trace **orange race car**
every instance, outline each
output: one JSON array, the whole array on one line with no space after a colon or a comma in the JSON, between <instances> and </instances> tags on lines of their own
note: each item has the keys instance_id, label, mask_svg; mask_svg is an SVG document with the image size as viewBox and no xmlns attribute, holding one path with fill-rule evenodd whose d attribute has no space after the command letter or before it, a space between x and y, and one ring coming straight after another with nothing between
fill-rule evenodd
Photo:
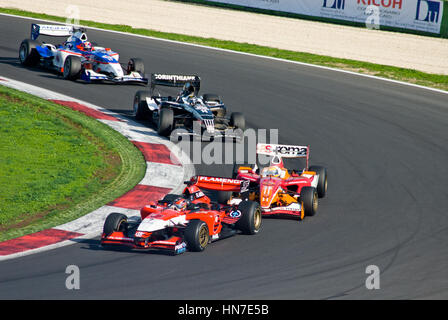
<instances>
[{"instance_id":1,"label":"orange race car","mask_svg":"<svg viewBox=\"0 0 448 320\"><path fill-rule=\"evenodd\" d=\"M204 194L198 186L213 190L220 190L244 193L247 182L235 179L199 176L193 177L191 181L186 182L187 186L182 195L169 194L157 202L151 202L140 210L140 218L135 221L120 213L112 213L105 219L101 241L102 247L115 246L126 246L135 249L154 249L165 250L174 254L180 254L187 250L194 251L203 251L210 242L232 236L239 231L245 234L257 234L261 228L262 220L261 210L259 204L249 200L230 205L224 205L211 201L209 197Z\"/></svg>"},{"instance_id":2,"label":"orange race car","mask_svg":"<svg viewBox=\"0 0 448 320\"><path fill-rule=\"evenodd\" d=\"M271 156L270 165L260 169L256 165L234 166L233 177L240 180L244 180L249 182L248 199L259 202L264 216L279 215L285 215L297 217L301 220L306 216L312 216L316 214L318 207L318 198L325 197L327 190L327 172L326 168L319 166L308 166L309 158L309 146L299 146L268 144L257 144L257 155L266 155ZM302 170L288 170L284 165L282 158L306 158L306 167ZM226 202L230 204L236 204L246 197L240 194L228 192Z\"/></svg>"}]
</instances>

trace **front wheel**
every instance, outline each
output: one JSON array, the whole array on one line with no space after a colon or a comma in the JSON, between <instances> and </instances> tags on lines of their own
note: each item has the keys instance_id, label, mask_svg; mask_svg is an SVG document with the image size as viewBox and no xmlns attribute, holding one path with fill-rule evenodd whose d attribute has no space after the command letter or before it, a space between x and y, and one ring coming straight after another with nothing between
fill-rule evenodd
<instances>
[{"instance_id":1,"label":"front wheel","mask_svg":"<svg viewBox=\"0 0 448 320\"><path fill-rule=\"evenodd\" d=\"M210 241L210 237L209 230L206 223L200 220L191 220L187 225L185 229L184 234L185 241L187 245L188 250L198 252L204 251Z\"/></svg>"},{"instance_id":2,"label":"front wheel","mask_svg":"<svg viewBox=\"0 0 448 320\"><path fill-rule=\"evenodd\" d=\"M69 56L65 59L64 63L63 74L63 78L69 80L75 80L79 78L81 71L82 66L81 59L77 56Z\"/></svg>"},{"instance_id":3,"label":"front wheel","mask_svg":"<svg viewBox=\"0 0 448 320\"><path fill-rule=\"evenodd\" d=\"M313 171L317 173L319 176L318 180L317 191L319 198L322 198L326 196L327 188L327 172L326 168L319 166L310 166L308 171Z\"/></svg>"},{"instance_id":4,"label":"front wheel","mask_svg":"<svg viewBox=\"0 0 448 320\"><path fill-rule=\"evenodd\" d=\"M304 210L305 216L313 216L317 213L318 207L318 194L316 188L312 187L304 187L301 189L300 196L300 200Z\"/></svg>"},{"instance_id":5,"label":"front wheel","mask_svg":"<svg viewBox=\"0 0 448 320\"><path fill-rule=\"evenodd\" d=\"M127 228L127 216L123 214L119 213L112 213L107 216L103 228L103 233L107 236L108 236L114 232L119 232L117 231L126 232Z\"/></svg>"},{"instance_id":6,"label":"front wheel","mask_svg":"<svg viewBox=\"0 0 448 320\"><path fill-rule=\"evenodd\" d=\"M235 227L239 230L244 234L251 235L257 234L260 231L262 223L262 214L260 206L257 202L251 201L242 201L238 207L238 211L240 211L241 215L240 219L235 223Z\"/></svg>"},{"instance_id":7,"label":"front wheel","mask_svg":"<svg viewBox=\"0 0 448 320\"><path fill-rule=\"evenodd\" d=\"M133 111L134 117L138 120L147 120L152 119L151 113L152 115L152 113L149 109L147 103L146 98L150 98L151 96L149 91L137 91L134 97L133 104Z\"/></svg>"}]
</instances>

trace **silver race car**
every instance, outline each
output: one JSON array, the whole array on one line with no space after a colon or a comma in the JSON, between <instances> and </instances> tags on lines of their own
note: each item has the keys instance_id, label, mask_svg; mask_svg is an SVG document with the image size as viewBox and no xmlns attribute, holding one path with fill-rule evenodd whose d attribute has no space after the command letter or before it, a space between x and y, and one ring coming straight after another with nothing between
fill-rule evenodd
<instances>
[{"instance_id":1,"label":"silver race car","mask_svg":"<svg viewBox=\"0 0 448 320\"><path fill-rule=\"evenodd\" d=\"M138 120L147 120L152 121L155 125L159 134L163 136L170 136L173 131L177 135L195 136L208 139L223 138L229 138L240 140L245 129L245 119L243 114L238 112L233 112L228 117L226 107L219 96L215 94L207 94L199 95L200 83L200 78L196 75L151 74L150 87L150 91L139 91L135 93L133 104L134 117ZM162 95L158 89L159 86L170 87L180 87L184 88L173 96L169 95Z\"/></svg>"}]
</instances>

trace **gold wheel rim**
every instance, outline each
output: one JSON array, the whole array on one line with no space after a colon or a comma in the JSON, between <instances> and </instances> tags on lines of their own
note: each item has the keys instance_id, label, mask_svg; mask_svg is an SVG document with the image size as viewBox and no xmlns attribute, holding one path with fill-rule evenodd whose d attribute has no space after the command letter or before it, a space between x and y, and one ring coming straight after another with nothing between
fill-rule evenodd
<instances>
[{"instance_id":1,"label":"gold wheel rim","mask_svg":"<svg viewBox=\"0 0 448 320\"><path fill-rule=\"evenodd\" d=\"M208 245L209 236L207 228L203 225L200 230L199 233L199 241L202 248L203 248Z\"/></svg>"},{"instance_id":2,"label":"gold wheel rim","mask_svg":"<svg viewBox=\"0 0 448 320\"><path fill-rule=\"evenodd\" d=\"M316 212L318 208L318 204L317 195L318 194L314 193L313 198L313 211Z\"/></svg>"},{"instance_id":3,"label":"gold wheel rim","mask_svg":"<svg viewBox=\"0 0 448 320\"><path fill-rule=\"evenodd\" d=\"M254 218L254 224L255 230L259 230L261 226L262 218L261 210L259 208L255 211Z\"/></svg>"},{"instance_id":4,"label":"gold wheel rim","mask_svg":"<svg viewBox=\"0 0 448 320\"><path fill-rule=\"evenodd\" d=\"M123 226L125 222L126 224L126 220L125 219L121 219L117 227L117 230L120 231L124 231L124 227Z\"/></svg>"}]
</instances>

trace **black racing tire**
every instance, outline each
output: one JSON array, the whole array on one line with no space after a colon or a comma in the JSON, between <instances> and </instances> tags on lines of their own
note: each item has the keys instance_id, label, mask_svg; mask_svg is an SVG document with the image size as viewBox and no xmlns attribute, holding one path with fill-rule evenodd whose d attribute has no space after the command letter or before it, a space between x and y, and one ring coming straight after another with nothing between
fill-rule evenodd
<instances>
[{"instance_id":1,"label":"black racing tire","mask_svg":"<svg viewBox=\"0 0 448 320\"><path fill-rule=\"evenodd\" d=\"M252 201L243 201L239 204L238 209L241 213L240 219L235 223L235 227L239 230L244 234L251 235L255 235L260 231L262 224L262 213L260 205L256 202Z\"/></svg>"},{"instance_id":2,"label":"black racing tire","mask_svg":"<svg viewBox=\"0 0 448 320\"><path fill-rule=\"evenodd\" d=\"M325 167L319 166L310 166L308 170L316 172L319 176L317 188L317 192L320 199L326 196L327 188L327 171Z\"/></svg>"},{"instance_id":3,"label":"black racing tire","mask_svg":"<svg viewBox=\"0 0 448 320\"><path fill-rule=\"evenodd\" d=\"M29 39L26 39L22 41L22 42L19 49L19 59L21 64L25 66L35 66L39 63L40 57L40 56L36 49L37 46L40 46L40 43L37 41Z\"/></svg>"},{"instance_id":4,"label":"black racing tire","mask_svg":"<svg viewBox=\"0 0 448 320\"><path fill-rule=\"evenodd\" d=\"M79 78L81 72L82 66L81 60L80 57L71 55L65 59L64 63L63 74L63 78L69 80L75 80Z\"/></svg>"},{"instance_id":5,"label":"black racing tire","mask_svg":"<svg viewBox=\"0 0 448 320\"><path fill-rule=\"evenodd\" d=\"M225 205L227 205L229 200L230 200L232 196L232 192L230 191L218 191L218 203Z\"/></svg>"},{"instance_id":6,"label":"black racing tire","mask_svg":"<svg viewBox=\"0 0 448 320\"><path fill-rule=\"evenodd\" d=\"M139 58L131 58L128 63L127 70L128 74L131 72L136 72L140 73L141 76L143 76L145 71L145 68L143 60Z\"/></svg>"},{"instance_id":7,"label":"black racing tire","mask_svg":"<svg viewBox=\"0 0 448 320\"><path fill-rule=\"evenodd\" d=\"M189 251L198 252L204 251L210 241L210 237L209 230L207 225L204 221L195 219L190 221L187 225L184 231L184 239L187 245L187 248Z\"/></svg>"},{"instance_id":8,"label":"black racing tire","mask_svg":"<svg viewBox=\"0 0 448 320\"><path fill-rule=\"evenodd\" d=\"M107 216L103 228L103 233L107 236L114 232L120 231L125 232L126 232L127 228L127 216L123 214L119 213L112 213Z\"/></svg>"},{"instance_id":9,"label":"black racing tire","mask_svg":"<svg viewBox=\"0 0 448 320\"><path fill-rule=\"evenodd\" d=\"M168 137L171 133L173 129L174 125L174 113L172 109L166 108L162 108L159 112L158 126L157 131L160 136L163 136Z\"/></svg>"},{"instance_id":10,"label":"black racing tire","mask_svg":"<svg viewBox=\"0 0 448 320\"><path fill-rule=\"evenodd\" d=\"M241 129L243 132L245 129L245 118L243 114L239 112L232 112L230 118L230 125L236 129Z\"/></svg>"},{"instance_id":11,"label":"black racing tire","mask_svg":"<svg viewBox=\"0 0 448 320\"><path fill-rule=\"evenodd\" d=\"M152 118L152 111L148 109L146 98L150 98L151 96L150 92L149 91L145 91L141 90L143 91L137 91L134 97L133 104L133 113L134 117L138 120L151 120Z\"/></svg>"},{"instance_id":12,"label":"black racing tire","mask_svg":"<svg viewBox=\"0 0 448 320\"><path fill-rule=\"evenodd\" d=\"M313 216L317 213L318 207L318 194L316 188L312 187L304 187L301 189L300 196L300 200L304 210L305 216Z\"/></svg>"}]
</instances>

